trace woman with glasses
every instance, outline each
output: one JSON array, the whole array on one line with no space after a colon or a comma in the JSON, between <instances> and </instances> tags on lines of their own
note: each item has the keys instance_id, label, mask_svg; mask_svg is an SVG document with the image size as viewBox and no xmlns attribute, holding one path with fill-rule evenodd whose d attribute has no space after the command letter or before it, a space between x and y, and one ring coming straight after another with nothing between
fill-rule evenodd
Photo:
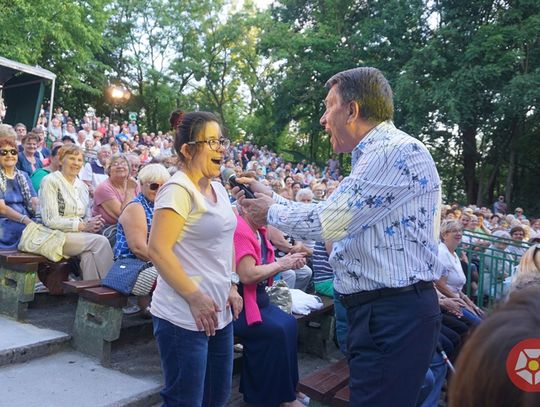
<instances>
[{"instance_id":1,"label":"woman with glasses","mask_svg":"<svg viewBox=\"0 0 540 407\"><path fill-rule=\"evenodd\" d=\"M131 170L131 165L129 159L124 154L119 154L111 157L106 167L106 174L110 177L98 185L95 190L92 211L93 216L101 215L106 225L116 225L123 208L139 193L137 181L130 176Z\"/></svg>"},{"instance_id":2,"label":"woman with glasses","mask_svg":"<svg viewBox=\"0 0 540 407\"><path fill-rule=\"evenodd\" d=\"M160 189L155 202L155 212L149 240L148 254L158 271L158 280L152 299L151 309L165 383L161 393L164 406L186 407L201 406L225 406L231 392L233 350L233 338L232 319L236 319L242 308L242 301L233 280L233 237L236 221L227 192L221 183L212 180L219 176L225 151L231 142L223 136L216 116L206 112L183 113L176 110L171 116L171 126L176 132L174 147L182 167Z\"/></svg>"},{"instance_id":3,"label":"woman with glasses","mask_svg":"<svg viewBox=\"0 0 540 407\"><path fill-rule=\"evenodd\" d=\"M137 258L144 261L151 261L148 252L148 241L154 213L154 202L159 189L171 176L162 164L149 164L142 169L139 174L140 192L122 211L118 221L114 251L115 259L126 257ZM147 314L149 302L147 297L157 278L157 274L154 268L144 269L134 287L133 294L139 296L139 306Z\"/></svg>"},{"instance_id":4,"label":"woman with glasses","mask_svg":"<svg viewBox=\"0 0 540 407\"><path fill-rule=\"evenodd\" d=\"M29 178L27 173L16 168L18 160L18 153L16 141L16 132L8 125L0 124L0 249L16 249L25 226L31 222L37 202L36 193Z\"/></svg>"}]
</instances>

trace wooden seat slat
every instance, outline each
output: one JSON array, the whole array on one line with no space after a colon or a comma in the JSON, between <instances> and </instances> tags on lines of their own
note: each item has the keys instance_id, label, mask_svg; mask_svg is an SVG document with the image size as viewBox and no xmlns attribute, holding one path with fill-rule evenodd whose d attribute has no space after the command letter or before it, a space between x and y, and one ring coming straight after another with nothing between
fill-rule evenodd
<instances>
[{"instance_id":1,"label":"wooden seat slat","mask_svg":"<svg viewBox=\"0 0 540 407\"><path fill-rule=\"evenodd\" d=\"M125 306L127 302L128 297L118 292L113 289L107 287L99 286L100 287L87 288L81 291L80 291L79 295L84 298L92 302L99 304L106 305L118 308Z\"/></svg>"},{"instance_id":2,"label":"wooden seat slat","mask_svg":"<svg viewBox=\"0 0 540 407\"><path fill-rule=\"evenodd\" d=\"M16 250L0 250L0 263L11 264L24 264L35 263L48 262L49 260L44 257L40 255L31 254L31 253L20 252Z\"/></svg>"},{"instance_id":3,"label":"wooden seat slat","mask_svg":"<svg viewBox=\"0 0 540 407\"><path fill-rule=\"evenodd\" d=\"M339 390L334 396L331 403L332 407L349 407L350 391L350 389L348 385Z\"/></svg>"},{"instance_id":4,"label":"wooden seat slat","mask_svg":"<svg viewBox=\"0 0 540 407\"><path fill-rule=\"evenodd\" d=\"M344 386L347 386L349 378L349 369L346 360L342 360L334 364L318 371L313 374L301 379L298 385L298 390L317 400L322 402L329 401L336 392Z\"/></svg>"},{"instance_id":5,"label":"wooden seat slat","mask_svg":"<svg viewBox=\"0 0 540 407\"><path fill-rule=\"evenodd\" d=\"M101 286L101 280L97 279L98 280L93 280L71 281L65 281L62 283L65 293L79 293L83 290L87 288L91 288Z\"/></svg>"}]
</instances>

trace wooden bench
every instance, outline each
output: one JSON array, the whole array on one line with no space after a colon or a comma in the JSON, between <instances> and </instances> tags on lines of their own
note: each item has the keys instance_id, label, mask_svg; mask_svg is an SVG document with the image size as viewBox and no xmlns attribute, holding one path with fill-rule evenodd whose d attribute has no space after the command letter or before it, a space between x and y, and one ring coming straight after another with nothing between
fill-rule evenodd
<instances>
[{"instance_id":1,"label":"wooden bench","mask_svg":"<svg viewBox=\"0 0 540 407\"><path fill-rule=\"evenodd\" d=\"M101 280L90 280L88 281L76 281L64 282L64 287L66 292L79 294L79 296L73 330L72 345L77 350L98 358L104 366L110 365L111 349L111 344L120 337L123 314L122 307L127 305L128 297L110 288L101 286Z\"/></svg>"},{"instance_id":2,"label":"wooden bench","mask_svg":"<svg viewBox=\"0 0 540 407\"><path fill-rule=\"evenodd\" d=\"M349 390L348 386L349 380L349 370L346 359L344 359L300 379L298 386L298 390L311 398L310 406L332 405L333 406L349 406Z\"/></svg>"},{"instance_id":3,"label":"wooden bench","mask_svg":"<svg viewBox=\"0 0 540 407\"><path fill-rule=\"evenodd\" d=\"M35 285L37 281L37 273L39 264L49 260L41 256L17 251L18 250L2 250L0 253L0 313L4 314L17 320L26 318L28 303L34 300L34 295Z\"/></svg>"},{"instance_id":4,"label":"wooden bench","mask_svg":"<svg viewBox=\"0 0 540 407\"><path fill-rule=\"evenodd\" d=\"M307 315L301 315L293 314L297 320L298 324L298 328L299 348L305 352L314 354L322 358L326 358L327 354L327 345L333 338L335 328L334 305L332 298L320 296L323 301L323 308L313 311Z\"/></svg>"}]
</instances>

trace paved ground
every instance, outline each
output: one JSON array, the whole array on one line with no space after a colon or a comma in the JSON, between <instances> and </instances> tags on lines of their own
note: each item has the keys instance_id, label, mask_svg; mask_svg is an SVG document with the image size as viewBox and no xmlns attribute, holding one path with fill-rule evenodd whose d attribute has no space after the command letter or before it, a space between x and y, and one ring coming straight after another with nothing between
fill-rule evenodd
<instances>
[{"instance_id":1,"label":"paved ground","mask_svg":"<svg viewBox=\"0 0 540 407\"><path fill-rule=\"evenodd\" d=\"M4 404L7 399L3 399L2 405L11 406L56 406L71 405L69 400L78 401L73 405L84 406L86 402L94 406L140 406L157 405L156 390L162 382L160 363L156 345L152 335L151 322L138 316L124 317L121 338L113 344L111 359L111 369L104 369L95 361L69 349L67 345L58 353L17 365L5 366L0 369L2 388L15 395ZM65 337L64 333L71 334L76 306L76 297L61 297L55 298L40 294L29 309L27 321L32 324L16 328L20 331L35 332L35 327L44 328L41 332L54 337ZM333 344L329 344L327 359L299 352L299 364L300 376L306 375L343 357ZM246 406L238 389L240 376L237 372L233 378L232 394L229 406ZM28 383L35 383L23 404L16 402L17 396ZM135 403L129 402L130 395L143 393L147 390L153 392L154 398L140 399ZM65 388L73 388L82 396L74 400L65 393ZM20 368L25 369L23 374L17 373ZM115 390L118 386L123 388L127 391ZM5 328L0 321L0 332ZM97 392L105 398L94 396ZM104 404L105 399L111 402ZM54 388L63 390L58 392Z\"/></svg>"}]
</instances>

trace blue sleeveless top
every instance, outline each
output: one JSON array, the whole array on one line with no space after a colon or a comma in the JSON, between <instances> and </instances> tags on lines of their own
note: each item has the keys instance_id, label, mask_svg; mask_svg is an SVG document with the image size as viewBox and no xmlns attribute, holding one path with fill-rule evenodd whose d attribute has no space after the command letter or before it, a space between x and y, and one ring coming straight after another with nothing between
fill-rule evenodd
<instances>
[{"instance_id":1,"label":"blue sleeveless top","mask_svg":"<svg viewBox=\"0 0 540 407\"><path fill-rule=\"evenodd\" d=\"M114 258L125 257L136 257L129 248L123 227L119 222L117 225L116 239L116 243L114 249ZM147 242L148 240L152 221L154 212L154 204L145 198L143 194L139 193L126 207L134 203L139 203L144 208L147 224Z\"/></svg>"}]
</instances>

